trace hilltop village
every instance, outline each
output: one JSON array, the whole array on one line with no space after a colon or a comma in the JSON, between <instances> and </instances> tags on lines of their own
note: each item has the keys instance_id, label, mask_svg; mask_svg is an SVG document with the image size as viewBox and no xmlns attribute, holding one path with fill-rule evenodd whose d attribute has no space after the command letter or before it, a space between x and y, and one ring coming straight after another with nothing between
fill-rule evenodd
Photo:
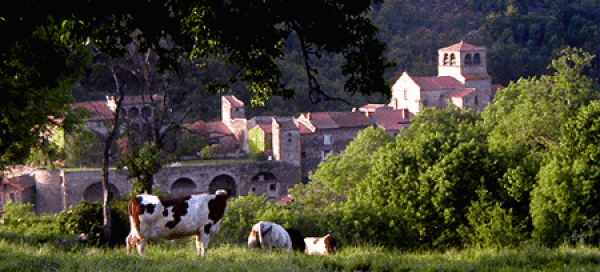
<instances>
[{"instance_id":1,"label":"hilltop village","mask_svg":"<svg viewBox=\"0 0 600 272\"><path fill-rule=\"evenodd\" d=\"M231 160L228 162L212 163L208 161L200 164L186 163L187 160L202 159L198 152L162 169L155 177L155 183L161 191L173 194L214 191L223 188L236 195L264 194L273 199L285 199L288 189L297 183L308 182L312 173L330 154L342 152L360 130L370 126L380 127L393 136L409 126L412 119L426 107L444 108L451 104L460 108L480 111L493 100L498 89L487 72L486 48L462 42L438 50L438 74L434 76L415 76L404 71L391 88L391 98L388 104L366 104L345 112L307 112L292 116L246 116L246 103L234 96L221 96L221 119L214 121L197 120L183 125L186 130L207 140L208 144L214 147L214 157ZM34 203L38 212L58 212L82 201L98 201L100 197L100 172L96 169L76 171L65 169L49 170L15 166L0 184L0 209L7 200ZM125 96L122 103L124 117L133 126L143 130L148 125L144 121L152 118L164 97L156 96ZM109 133L105 123L112 119L116 108L116 98L108 96L105 100L77 103L72 107L87 110L90 114L86 120L86 128L101 136ZM117 196L123 196L132 189L125 170L112 170L111 175L111 192ZM262 159L254 161L242 160L253 154L259 154Z\"/></svg>"}]
</instances>

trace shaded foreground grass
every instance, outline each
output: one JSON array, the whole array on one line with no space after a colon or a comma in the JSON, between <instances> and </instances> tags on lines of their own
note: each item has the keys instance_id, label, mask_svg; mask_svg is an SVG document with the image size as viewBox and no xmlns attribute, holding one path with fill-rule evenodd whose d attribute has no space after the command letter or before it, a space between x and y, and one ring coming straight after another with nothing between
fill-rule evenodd
<instances>
[{"instance_id":1,"label":"shaded foreground grass","mask_svg":"<svg viewBox=\"0 0 600 272\"><path fill-rule=\"evenodd\" d=\"M173 243L151 244L145 257L135 255L127 256L123 248L109 249L76 246L72 247L62 247L52 243L29 243L25 240L0 238L0 256L0 271L198 271L335 271L600 271L599 259L600 255L597 248L586 247L549 249L533 246L526 246L516 249L468 249L457 251L437 252L404 252L372 247L347 247L334 256L327 257L307 256L297 253L289 254L277 251L270 252L252 251L240 246L221 245L209 249L207 258L202 259L196 256L191 241Z\"/></svg>"}]
</instances>

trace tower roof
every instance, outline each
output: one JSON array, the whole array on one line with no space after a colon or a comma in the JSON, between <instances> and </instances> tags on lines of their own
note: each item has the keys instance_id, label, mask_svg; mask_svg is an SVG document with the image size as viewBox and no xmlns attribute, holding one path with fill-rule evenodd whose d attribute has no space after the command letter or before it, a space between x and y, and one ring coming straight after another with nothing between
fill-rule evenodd
<instances>
[{"instance_id":1,"label":"tower roof","mask_svg":"<svg viewBox=\"0 0 600 272\"><path fill-rule=\"evenodd\" d=\"M444 48L441 48L440 51L452 51L456 52L457 51L461 52L466 51L478 51L487 50L483 47L478 46L468 43L467 43L461 40L461 41L457 43Z\"/></svg>"}]
</instances>

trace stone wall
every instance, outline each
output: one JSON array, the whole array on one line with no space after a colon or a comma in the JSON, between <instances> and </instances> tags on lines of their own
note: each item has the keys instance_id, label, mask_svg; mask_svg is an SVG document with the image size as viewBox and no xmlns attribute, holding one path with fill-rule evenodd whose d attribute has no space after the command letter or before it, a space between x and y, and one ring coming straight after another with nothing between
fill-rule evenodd
<instances>
[{"instance_id":1,"label":"stone wall","mask_svg":"<svg viewBox=\"0 0 600 272\"><path fill-rule=\"evenodd\" d=\"M219 163L201 165L164 167L155 177L155 187L164 193L198 193L218 189L220 185L231 182L235 196L251 193L263 193L272 198L278 198L287 194L289 188L301 181L300 168L287 162L279 161L240 161L225 164ZM56 213L61 211L85 200L91 196L100 195L101 189L100 184L102 176L101 170L72 171L56 170L50 171L40 170L35 173L36 185L36 212L41 213ZM127 178L127 171L110 170L110 178L113 194L117 197L125 197L131 190L131 183Z\"/></svg>"}]
</instances>

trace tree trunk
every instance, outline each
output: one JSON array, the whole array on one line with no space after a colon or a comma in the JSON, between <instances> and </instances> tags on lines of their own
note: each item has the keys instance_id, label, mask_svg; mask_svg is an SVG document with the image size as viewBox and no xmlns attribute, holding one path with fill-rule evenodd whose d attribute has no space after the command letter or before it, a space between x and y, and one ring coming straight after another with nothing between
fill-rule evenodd
<instances>
[{"instance_id":1,"label":"tree trunk","mask_svg":"<svg viewBox=\"0 0 600 272\"><path fill-rule=\"evenodd\" d=\"M112 66L111 70L115 84L115 89L118 95L114 117L112 121L112 126L109 134L104 143L103 160L103 165L102 169L103 177L101 182L103 194L103 239L106 243L110 243L112 234L112 226L110 200L110 189L109 170L112 145L119 131L120 123L120 115L122 102L124 98L124 91L120 88L120 84L116 72Z\"/></svg>"}]
</instances>

